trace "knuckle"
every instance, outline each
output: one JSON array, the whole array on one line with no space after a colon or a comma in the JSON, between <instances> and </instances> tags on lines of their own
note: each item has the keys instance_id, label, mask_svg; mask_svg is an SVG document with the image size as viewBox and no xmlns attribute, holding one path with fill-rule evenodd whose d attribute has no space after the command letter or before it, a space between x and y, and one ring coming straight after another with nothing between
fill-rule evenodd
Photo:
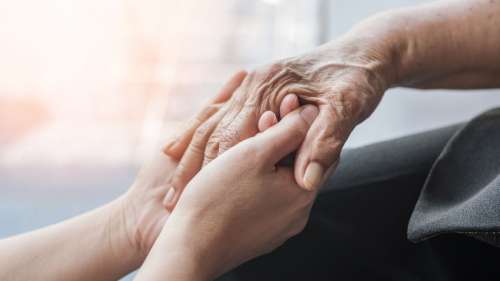
<instances>
[{"instance_id":1,"label":"knuckle","mask_svg":"<svg viewBox=\"0 0 500 281\"><path fill-rule=\"evenodd\" d=\"M334 94L330 101L330 105L331 107L339 118L346 120L352 123L357 123L363 120L371 113L369 104L372 95L368 94L366 89L349 89L344 89Z\"/></svg>"},{"instance_id":2,"label":"knuckle","mask_svg":"<svg viewBox=\"0 0 500 281\"><path fill-rule=\"evenodd\" d=\"M347 118L349 115L349 111L351 110L350 105L351 107L350 102L351 102L348 97L348 93L345 91L339 91L334 95L330 101L330 106L337 115L341 118Z\"/></svg>"},{"instance_id":3,"label":"knuckle","mask_svg":"<svg viewBox=\"0 0 500 281\"><path fill-rule=\"evenodd\" d=\"M204 155L205 149L205 147L204 142L203 142L200 140L193 140L189 147L190 152L195 155Z\"/></svg>"},{"instance_id":4,"label":"knuckle","mask_svg":"<svg viewBox=\"0 0 500 281\"><path fill-rule=\"evenodd\" d=\"M319 139L317 143L317 145L312 146L312 154L313 158L317 158L322 159L326 158L334 160L338 157L343 146L343 141L340 140L335 137L331 136L327 137L324 137Z\"/></svg>"},{"instance_id":5,"label":"knuckle","mask_svg":"<svg viewBox=\"0 0 500 281\"><path fill-rule=\"evenodd\" d=\"M249 75L251 81L248 86L251 93L254 93L247 98L245 104L251 106L258 108L262 112L269 109L270 110L277 111L279 107L281 98L283 96L289 91L289 86L295 82L300 80L295 71L290 70L283 61L278 61L257 69Z\"/></svg>"},{"instance_id":6,"label":"knuckle","mask_svg":"<svg viewBox=\"0 0 500 281\"><path fill-rule=\"evenodd\" d=\"M215 139L210 138L207 143L205 150L205 157L210 158L212 158L218 154L219 148L219 142Z\"/></svg>"},{"instance_id":7,"label":"knuckle","mask_svg":"<svg viewBox=\"0 0 500 281\"><path fill-rule=\"evenodd\" d=\"M329 149L331 151L340 151L343 145L343 141L342 141L335 137L329 137L331 138L327 138L326 141L325 148Z\"/></svg>"},{"instance_id":8,"label":"knuckle","mask_svg":"<svg viewBox=\"0 0 500 281\"><path fill-rule=\"evenodd\" d=\"M317 128L315 128L317 133L314 138L315 145L312 147L322 151L326 150L329 151L341 149L344 143L348 136L349 132L348 128L347 128L341 123L334 124L333 126L328 126L327 122L320 122Z\"/></svg>"},{"instance_id":9,"label":"knuckle","mask_svg":"<svg viewBox=\"0 0 500 281\"><path fill-rule=\"evenodd\" d=\"M206 165L217 157L219 150L219 144L218 142L213 140L214 139L209 139L209 140L205 149L204 156L203 166L205 166Z\"/></svg>"},{"instance_id":10,"label":"knuckle","mask_svg":"<svg viewBox=\"0 0 500 281\"><path fill-rule=\"evenodd\" d=\"M206 138L211 130L210 126L206 124L203 124L195 130L194 135L194 139L198 140L202 140Z\"/></svg>"},{"instance_id":11,"label":"knuckle","mask_svg":"<svg viewBox=\"0 0 500 281\"><path fill-rule=\"evenodd\" d=\"M211 138L212 127L208 124L204 124L197 129L194 134L193 140L190 146L190 149L197 154L203 154L204 156L206 147Z\"/></svg>"},{"instance_id":12,"label":"knuckle","mask_svg":"<svg viewBox=\"0 0 500 281\"><path fill-rule=\"evenodd\" d=\"M204 143L200 141L193 141L190 146L190 148L191 152L197 155L201 154L202 155L204 154L205 148Z\"/></svg>"}]
</instances>

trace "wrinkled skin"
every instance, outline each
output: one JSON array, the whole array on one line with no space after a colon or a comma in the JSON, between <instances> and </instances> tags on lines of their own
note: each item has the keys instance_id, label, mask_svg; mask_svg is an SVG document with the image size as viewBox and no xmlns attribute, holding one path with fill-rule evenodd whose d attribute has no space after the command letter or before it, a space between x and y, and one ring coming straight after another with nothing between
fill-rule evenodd
<instances>
[{"instance_id":1,"label":"wrinkled skin","mask_svg":"<svg viewBox=\"0 0 500 281\"><path fill-rule=\"evenodd\" d=\"M190 138L188 132L165 148L166 153L179 158L182 164L174 175L173 184L176 189L182 190L188 180L206 164L236 144L258 133L257 120L267 109L279 115L281 101L288 94L296 94L302 104L308 103L316 105L321 112L310 129L304 142L297 152L294 170L296 180L299 185L309 190L317 189L327 175L336 165L341 149L354 127L370 115L378 104L389 84L390 73L386 70L384 62L389 60L384 53L377 52L377 46L363 46L359 41L341 40L318 48L312 52L272 63L249 73L230 101L217 113L201 122ZM306 169L313 162L314 169Z\"/></svg>"}]
</instances>

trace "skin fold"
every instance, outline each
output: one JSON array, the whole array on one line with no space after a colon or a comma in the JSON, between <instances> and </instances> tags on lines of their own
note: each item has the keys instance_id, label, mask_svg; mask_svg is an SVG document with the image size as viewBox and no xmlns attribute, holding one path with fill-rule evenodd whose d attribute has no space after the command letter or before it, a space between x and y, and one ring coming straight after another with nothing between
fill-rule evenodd
<instances>
[{"instance_id":1,"label":"skin fold","mask_svg":"<svg viewBox=\"0 0 500 281\"><path fill-rule=\"evenodd\" d=\"M270 63L249 73L234 95L218 114L204 120L191 136L178 139L165 150L170 155L181 156L186 165L177 171L181 174L191 174L182 169L198 170L239 142L255 134L258 129L256 121L264 112L269 111L279 114L279 106L285 95L292 93L297 95L301 104L315 104L320 110L318 118L311 127L303 144L298 150L295 165L295 176L298 184L309 190L317 189L328 174L335 168L341 149L352 131L357 125L371 115L381 100L385 91L392 87L437 88L452 88L459 89L500 87L500 35L500 0L456 1L439 1L416 7L394 10L376 15L358 24L343 36L304 54ZM184 182L175 187L181 189Z\"/></svg>"}]
</instances>

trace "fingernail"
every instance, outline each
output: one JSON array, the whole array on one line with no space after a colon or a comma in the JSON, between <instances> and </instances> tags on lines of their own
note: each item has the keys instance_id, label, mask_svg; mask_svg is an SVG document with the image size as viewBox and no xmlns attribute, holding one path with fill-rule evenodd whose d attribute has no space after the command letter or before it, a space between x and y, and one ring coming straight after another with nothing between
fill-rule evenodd
<instances>
[{"instance_id":1,"label":"fingernail","mask_svg":"<svg viewBox=\"0 0 500 281\"><path fill-rule=\"evenodd\" d=\"M304 178L303 177L304 187L308 190L313 190L319 186L320 185L323 178L324 172L322 165L316 162L310 162L305 171Z\"/></svg>"},{"instance_id":2,"label":"fingernail","mask_svg":"<svg viewBox=\"0 0 500 281\"><path fill-rule=\"evenodd\" d=\"M277 123L277 118L274 112L270 111L265 111L261 116L261 117L258 122L258 128L260 132L264 131L271 127Z\"/></svg>"},{"instance_id":3,"label":"fingernail","mask_svg":"<svg viewBox=\"0 0 500 281\"><path fill-rule=\"evenodd\" d=\"M163 204L165 206L167 206L171 204L174 198L175 194L175 188L171 186L167 193L164 199Z\"/></svg>"},{"instance_id":4,"label":"fingernail","mask_svg":"<svg viewBox=\"0 0 500 281\"><path fill-rule=\"evenodd\" d=\"M287 94L282 101L280 105L280 118L284 118L287 114L299 107L299 101L297 95L293 94Z\"/></svg>"},{"instance_id":5,"label":"fingernail","mask_svg":"<svg viewBox=\"0 0 500 281\"><path fill-rule=\"evenodd\" d=\"M316 106L310 105L306 105L301 111L300 113L303 118L309 123L307 124L311 124L317 116L318 114L318 110Z\"/></svg>"}]
</instances>

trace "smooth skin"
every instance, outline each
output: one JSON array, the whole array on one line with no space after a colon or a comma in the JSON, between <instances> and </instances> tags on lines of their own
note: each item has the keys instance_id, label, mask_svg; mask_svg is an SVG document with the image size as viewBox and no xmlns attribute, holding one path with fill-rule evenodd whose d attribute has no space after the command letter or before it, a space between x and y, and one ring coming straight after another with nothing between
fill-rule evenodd
<instances>
[{"instance_id":1,"label":"smooth skin","mask_svg":"<svg viewBox=\"0 0 500 281\"><path fill-rule=\"evenodd\" d=\"M305 140L298 152L295 163L295 176L298 183L307 190L316 190L336 166L341 149L354 128L374 111L388 88L400 86L418 88L446 88L463 89L500 87L500 0L455 0L451 1L438 1L424 5L385 12L364 20L343 36L304 54L274 62L250 72L234 95L218 114L204 120L190 137L182 137L166 146L165 151L170 155L183 156L181 161L186 164L174 174L176 189L182 190L183 176L191 173L183 169L198 170L236 144L258 132L257 120L264 111L271 111L278 115L280 103L287 94L295 93L302 104L307 103L316 105L320 111L319 116L309 131Z\"/></svg>"},{"instance_id":2,"label":"smooth skin","mask_svg":"<svg viewBox=\"0 0 500 281\"><path fill-rule=\"evenodd\" d=\"M117 280L141 266L160 233L169 233L168 228L180 229L182 225L176 226L177 223L165 223L170 220L171 210L164 207L164 201L170 188L172 176L179 163L163 153L159 153L142 168L133 184L127 193L106 205L82 215L54 225L6 239L0 240L0 280L12 281L23 280ZM221 103L228 99L245 76L246 72L239 72L227 83L215 98L205 108L220 107ZM164 249L163 254L173 258L185 249L179 249L174 245ZM283 103L283 115L298 107L298 103L293 102L298 97L290 97L291 103ZM259 122L264 130L274 125L276 117L268 119L264 116ZM194 241L206 236L206 233L195 234L197 230L191 227L189 233ZM307 220L308 214L303 212L300 216L301 221ZM207 192L215 187L201 188L193 189ZM279 238L287 238L286 233L275 233ZM212 272L220 272L220 269L214 268ZM232 162L226 165L236 167ZM188 272L185 274L196 274L196 272ZM278 177L274 182L280 182ZM173 263L172 267L179 268ZM228 170L224 166L221 170Z\"/></svg>"},{"instance_id":3,"label":"smooth skin","mask_svg":"<svg viewBox=\"0 0 500 281\"><path fill-rule=\"evenodd\" d=\"M190 181L135 280L139 281L170 280L212 280L223 273L250 259L272 251L291 237L302 231L307 222L316 193L303 190L295 181L292 167L280 166L279 161L299 148L318 112L315 106L307 105L290 113L277 124L267 123L270 127L263 132L242 142L228 150L225 154L208 164Z\"/></svg>"},{"instance_id":4,"label":"smooth skin","mask_svg":"<svg viewBox=\"0 0 500 281\"><path fill-rule=\"evenodd\" d=\"M142 168L130 189L121 197L102 207L77 217L42 229L0 240L0 280L13 281L35 280L39 281L70 280L116 280L139 267L143 262L170 215L170 211L163 203L170 187L173 174L179 162L159 152L155 157ZM235 89L239 87L246 74L243 70L233 76L203 110L207 114L215 114L224 102L230 98ZM196 122L200 117L199 115L190 122Z\"/></svg>"}]
</instances>

